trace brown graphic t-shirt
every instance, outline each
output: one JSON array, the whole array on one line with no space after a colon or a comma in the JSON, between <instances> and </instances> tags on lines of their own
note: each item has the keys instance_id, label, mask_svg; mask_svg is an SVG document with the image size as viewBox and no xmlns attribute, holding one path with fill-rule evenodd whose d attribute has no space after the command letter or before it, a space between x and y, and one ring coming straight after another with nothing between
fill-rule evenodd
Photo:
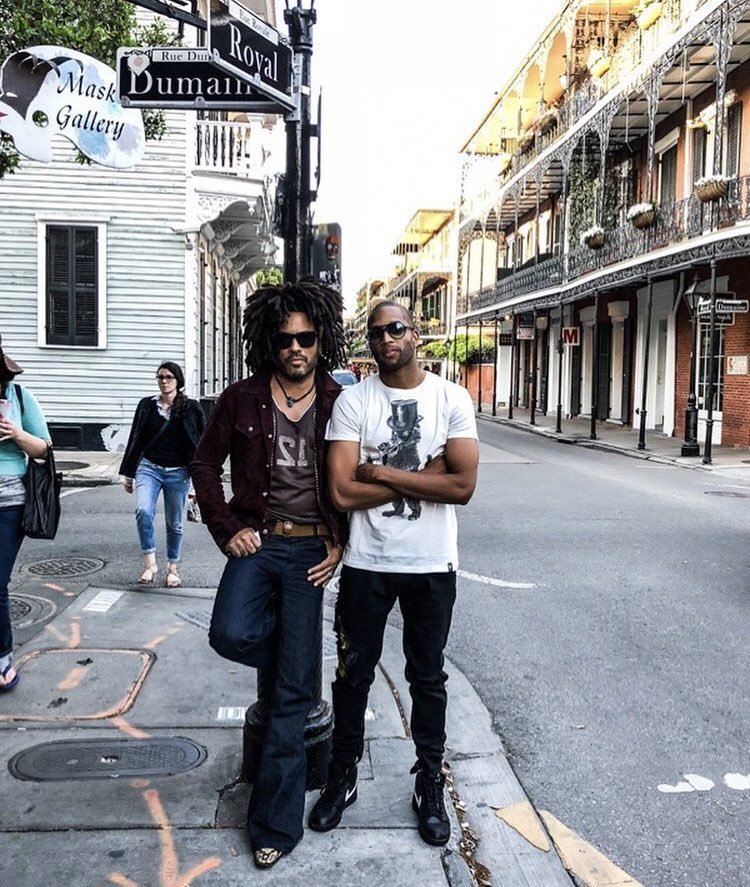
<instances>
[{"instance_id":1,"label":"brown graphic t-shirt","mask_svg":"<svg viewBox=\"0 0 750 887\"><path fill-rule=\"evenodd\" d=\"M274 404L277 434L273 463L271 488L269 496L269 513L278 520L290 520L296 523L307 524L322 522L316 491L314 459L314 401L297 422L292 421Z\"/></svg>"}]
</instances>

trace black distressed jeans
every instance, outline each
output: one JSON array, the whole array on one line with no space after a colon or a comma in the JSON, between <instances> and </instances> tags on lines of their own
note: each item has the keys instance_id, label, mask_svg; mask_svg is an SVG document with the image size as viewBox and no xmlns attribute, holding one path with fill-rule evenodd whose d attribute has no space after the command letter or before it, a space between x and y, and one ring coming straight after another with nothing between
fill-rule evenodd
<instances>
[{"instance_id":1,"label":"black distressed jeans","mask_svg":"<svg viewBox=\"0 0 750 887\"><path fill-rule=\"evenodd\" d=\"M334 712L333 757L339 766L348 768L361 759L364 746L365 718L369 689L375 677L375 669L381 656L387 617L398 598L403 618L403 646L406 662L405 675L409 685L412 702L411 729L420 767L433 774L441 769L445 744L445 724L447 699L443 652L447 641L456 595L456 572L416 574L375 572L343 566L341 574L336 611L336 626L339 659L332 694Z\"/></svg>"}]
</instances>

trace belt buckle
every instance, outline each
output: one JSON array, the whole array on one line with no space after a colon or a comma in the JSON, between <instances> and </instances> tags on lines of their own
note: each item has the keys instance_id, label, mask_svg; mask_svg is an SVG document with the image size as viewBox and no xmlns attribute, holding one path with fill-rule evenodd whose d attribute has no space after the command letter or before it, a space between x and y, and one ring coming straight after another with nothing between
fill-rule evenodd
<instances>
[{"instance_id":1,"label":"belt buckle","mask_svg":"<svg viewBox=\"0 0 750 887\"><path fill-rule=\"evenodd\" d=\"M294 527L293 522L287 520L283 522L282 529L283 535L288 536L292 534Z\"/></svg>"}]
</instances>

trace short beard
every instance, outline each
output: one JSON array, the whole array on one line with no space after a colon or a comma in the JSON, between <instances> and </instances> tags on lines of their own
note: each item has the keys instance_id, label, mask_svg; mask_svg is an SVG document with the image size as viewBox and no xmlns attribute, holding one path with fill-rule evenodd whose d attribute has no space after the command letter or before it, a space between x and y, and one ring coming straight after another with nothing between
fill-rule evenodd
<instances>
[{"instance_id":1,"label":"short beard","mask_svg":"<svg viewBox=\"0 0 750 887\"><path fill-rule=\"evenodd\" d=\"M400 355L397 361L393 363L387 362L378 357L377 353L373 351L373 356L378 366L379 370L389 372L394 372L406 366L412 359L416 350L413 344L401 349Z\"/></svg>"},{"instance_id":2,"label":"short beard","mask_svg":"<svg viewBox=\"0 0 750 887\"><path fill-rule=\"evenodd\" d=\"M288 372L282 360L277 356L275 363L275 370L278 375L291 382L298 382L308 378L316 372L318 361L317 356L309 361L307 365L304 369L295 371L292 375Z\"/></svg>"}]
</instances>

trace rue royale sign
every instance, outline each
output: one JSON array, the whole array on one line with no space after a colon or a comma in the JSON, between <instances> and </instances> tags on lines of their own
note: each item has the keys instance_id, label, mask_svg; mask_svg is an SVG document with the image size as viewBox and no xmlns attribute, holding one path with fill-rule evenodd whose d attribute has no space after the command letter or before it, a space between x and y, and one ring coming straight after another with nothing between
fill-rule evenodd
<instances>
[{"instance_id":1,"label":"rue royale sign","mask_svg":"<svg viewBox=\"0 0 750 887\"><path fill-rule=\"evenodd\" d=\"M226 0L226 7L220 7L218 12L209 8L208 41L214 64L229 73L253 83L259 93L277 101L291 111L295 105L292 95L292 51L287 41L274 29L235 0Z\"/></svg>"},{"instance_id":2,"label":"rue royale sign","mask_svg":"<svg viewBox=\"0 0 750 887\"><path fill-rule=\"evenodd\" d=\"M254 85L214 66L212 54L206 48L119 48L117 59L117 80L119 100L124 107L192 109L206 108L266 113L279 113L277 104L259 94Z\"/></svg>"}]
</instances>

